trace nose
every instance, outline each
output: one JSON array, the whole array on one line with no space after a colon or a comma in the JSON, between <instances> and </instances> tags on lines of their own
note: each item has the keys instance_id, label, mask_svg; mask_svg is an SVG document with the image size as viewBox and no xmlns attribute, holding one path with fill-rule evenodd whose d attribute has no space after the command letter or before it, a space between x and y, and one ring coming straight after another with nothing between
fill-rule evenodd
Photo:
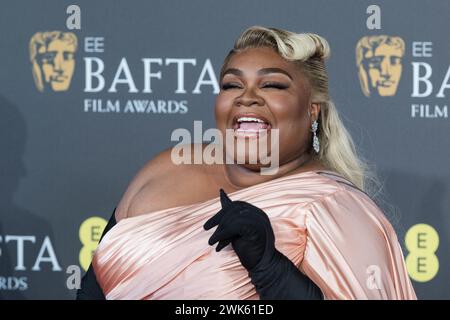
<instances>
[{"instance_id":1,"label":"nose","mask_svg":"<svg viewBox=\"0 0 450 320\"><path fill-rule=\"evenodd\" d=\"M58 52L55 57L54 60L54 65L55 71L61 72L64 70L62 69L63 63L63 58L62 54Z\"/></svg>"},{"instance_id":2,"label":"nose","mask_svg":"<svg viewBox=\"0 0 450 320\"><path fill-rule=\"evenodd\" d=\"M384 77L389 78L391 74L390 69L390 64L388 60L388 59L384 58L381 64L381 75Z\"/></svg>"},{"instance_id":3,"label":"nose","mask_svg":"<svg viewBox=\"0 0 450 320\"><path fill-rule=\"evenodd\" d=\"M249 107L254 105L259 106L263 105L264 104L264 100L251 89L249 88L242 92L244 93L237 98L236 97L235 104L238 106L245 106Z\"/></svg>"}]
</instances>

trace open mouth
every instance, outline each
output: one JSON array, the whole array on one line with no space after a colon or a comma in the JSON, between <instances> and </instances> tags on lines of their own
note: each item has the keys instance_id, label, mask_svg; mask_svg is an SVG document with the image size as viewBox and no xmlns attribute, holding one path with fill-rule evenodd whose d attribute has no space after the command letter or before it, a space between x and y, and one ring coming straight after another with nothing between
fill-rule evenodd
<instances>
[{"instance_id":1,"label":"open mouth","mask_svg":"<svg viewBox=\"0 0 450 320\"><path fill-rule=\"evenodd\" d=\"M272 128L271 124L268 120L263 117L256 115L236 115L233 120L233 128L236 136L257 136L263 131L267 131Z\"/></svg>"}]
</instances>

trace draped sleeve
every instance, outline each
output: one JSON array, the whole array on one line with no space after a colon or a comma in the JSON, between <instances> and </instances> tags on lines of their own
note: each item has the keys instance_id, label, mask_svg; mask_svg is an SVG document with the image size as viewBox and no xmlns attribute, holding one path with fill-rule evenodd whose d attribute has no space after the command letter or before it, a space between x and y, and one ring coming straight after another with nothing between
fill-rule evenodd
<instances>
[{"instance_id":1,"label":"draped sleeve","mask_svg":"<svg viewBox=\"0 0 450 320\"><path fill-rule=\"evenodd\" d=\"M299 208L302 212L300 216L305 219L306 231L306 243L303 259L300 266L303 272L319 286L326 299L417 299L406 269L403 254L394 229L376 204L364 192L342 188L332 193L325 195Z\"/></svg>"}]
</instances>

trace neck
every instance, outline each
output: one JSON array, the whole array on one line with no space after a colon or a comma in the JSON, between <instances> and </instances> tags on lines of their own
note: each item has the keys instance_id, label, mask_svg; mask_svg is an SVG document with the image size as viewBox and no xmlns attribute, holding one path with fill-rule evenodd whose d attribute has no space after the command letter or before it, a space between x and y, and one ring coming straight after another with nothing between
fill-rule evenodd
<instances>
[{"instance_id":1,"label":"neck","mask_svg":"<svg viewBox=\"0 0 450 320\"><path fill-rule=\"evenodd\" d=\"M280 165L277 173L270 175L261 175L260 170L253 170L248 168L243 165L235 164L227 164L223 165L225 178L232 187L237 190L261 183L287 175L315 169L319 167L317 159L313 156L309 154L303 154L303 155L295 159Z\"/></svg>"}]
</instances>

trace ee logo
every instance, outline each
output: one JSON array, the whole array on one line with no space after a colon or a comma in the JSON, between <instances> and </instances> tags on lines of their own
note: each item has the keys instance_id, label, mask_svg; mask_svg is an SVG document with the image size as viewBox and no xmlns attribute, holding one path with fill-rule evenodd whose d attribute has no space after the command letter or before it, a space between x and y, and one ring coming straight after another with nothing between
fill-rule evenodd
<instances>
[{"instance_id":1,"label":"ee logo","mask_svg":"<svg viewBox=\"0 0 450 320\"><path fill-rule=\"evenodd\" d=\"M104 218L94 216L87 219L80 225L79 232L79 237L81 242L83 246L79 254L79 262L81 267L86 271L90 264L94 253L100 240L103 231L107 224L107 222Z\"/></svg>"},{"instance_id":2,"label":"ee logo","mask_svg":"<svg viewBox=\"0 0 450 320\"><path fill-rule=\"evenodd\" d=\"M439 236L436 230L431 226L427 224L416 224L409 229L405 236L405 243L409 253L406 258L406 264L410 277L417 282L427 282L434 278L439 269L439 261L435 253L439 245Z\"/></svg>"}]
</instances>

